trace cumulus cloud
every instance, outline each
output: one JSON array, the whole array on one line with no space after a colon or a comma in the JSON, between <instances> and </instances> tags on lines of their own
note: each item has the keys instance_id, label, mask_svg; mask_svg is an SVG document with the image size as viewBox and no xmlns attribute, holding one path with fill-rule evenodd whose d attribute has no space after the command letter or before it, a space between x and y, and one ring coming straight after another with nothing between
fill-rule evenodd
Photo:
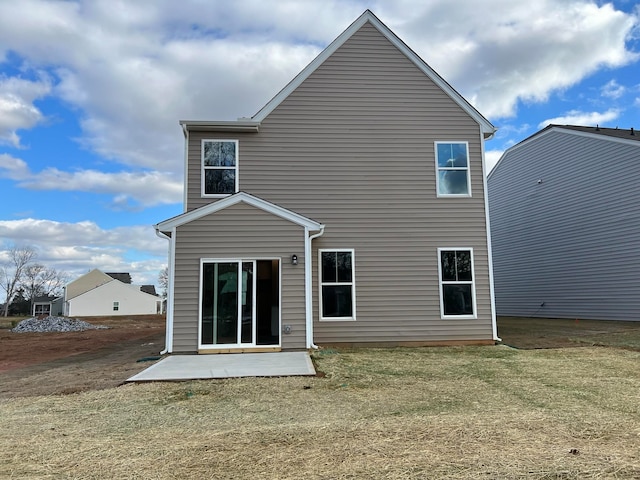
<instances>
[{"instance_id":1,"label":"cumulus cloud","mask_svg":"<svg viewBox=\"0 0 640 480\"><path fill-rule=\"evenodd\" d=\"M514 2L506 0L490 0L452 9L449 2L430 2L423 5L410 20L401 25L408 43L433 67L446 78L489 118L501 118L514 116L519 102L540 102L548 99L551 93L572 86L600 67L617 67L637 60L638 56L627 48L625 43L639 22L637 17L614 9L612 3L601 4L580 0L542 0L534 2ZM402 11L397 11L397 18L402 18ZM487 15L487 12L500 12L496 15ZM399 9L407 2L398 4Z\"/></svg>"},{"instance_id":2,"label":"cumulus cloud","mask_svg":"<svg viewBox=\"0 0 640 480\"><path fill-rule=\"evenodd\" d=\"M51 268L69 273L73 277L81 275L94 268L98 267L104 271L126 271L131 272L135 283L155 284L160 270L166 262L167 242L157 237L150 226L136 226L116 228L109 230L103 229L93 222L87 221L72 223L28 218L10 221L0 221L0 237L5 242L0 247L0 251L7 248L11 245L34 246L37 253L37 261ZM131 263L130 257L143 252L142 259Z\"/></svg>"},{"instance_id":3,"label":"cumulus cloud","mask_svg":"<svg viewBox=\"0 0 640 480\"><path fill-rule=\"evenodd\" d=\"M616 79L612 79L606 84L602 87L601 92L603 96L614 100L618 99L624 95L626 91L625 87L617 83Z\"/></svg>"},{"instance_id":4,"label":"cumulus cloud","mask_svg":"<svg viewBox=\"0 0 640 480\"><path fill-rule=\"evenodd\" d=\"M12 49L36 65L54 65L55 84L53 93L81 112L82 144L109 159L126 165L182 173L180 119L233 119L254 114L365 8L370 7L421 56L491 119L513 116L519 102L543 102L552 92L571 86L601 66L622 66L637 58L624 44L639 19L614 9L613 4L597 4L584 0L543 0L528 3L493 0L452 8L449 1L365 1L311 0L210 2L205 6L198 1L137 3L100 0L88 2L53 2L42 0L24 0L19 11L10 3L0 4L0 44ZM34 125L39 112L26 108L24 125ZM10 129L6 141L17 142ZM501 14L486 15L487 10Z\"/></svg>"},{"instance_id":5,"label":"cumulus cloud","mask_svg":"<svg viewBox=\"0 0 640 480\"><path fill-rule=\"evenodd\" d=\"M43 75L43 79L35 81L14 77L9 77L0 74L0 144L8 144L19 149L21 145L18 130L31 128L43 121L44 117L43 113L34 105L34 101L48 95L51 90L51 85L48 79Z\"/></svg>"},{"instance_id":6,"label":"cumulus cloud","mask_svg":"<svg viewBox=\"0 0 640 480\"><path fill-rule=\"evenodd\" d=\"M500 150L487 150L485 153L485 157L487 168L487 173L489 173L495 166L501 157L504 151Z\"/></svg>"},{"instance_id":7,"label":"cumulus cloud","mask_svg":"<svg viewBox=\"0 0 640 480\"><path fill-rule=\"evenodd\" d=\"M32 172L24 161L5 154L0 154L0 177L12 179L22 188L39 191L48 190L89 192L113 195L114 199L113 205L128 208L138 205L144 207L177 203L182 200L183 182L170 173L157 171L135 172L125 171L110 173L94 170L81 170L72 172L62 171L56 168L47 168L39 172Z\"/></svg>"},{"instance_id":8,"label":"cumulus cloud","mask_svg":"<svg viewBox=\"0 0 640 480\"><path fill-rule=\"evenodd\" d=\"M550 124L567 125L584 125L588 126L603 125L619 117L620 111L616 109L610 109L605 112L584 112L576 110L572 110L566 113L565 115L553 118L547 119L539 123L538 127L543 128Z\"/></svg>"}]
</instances>

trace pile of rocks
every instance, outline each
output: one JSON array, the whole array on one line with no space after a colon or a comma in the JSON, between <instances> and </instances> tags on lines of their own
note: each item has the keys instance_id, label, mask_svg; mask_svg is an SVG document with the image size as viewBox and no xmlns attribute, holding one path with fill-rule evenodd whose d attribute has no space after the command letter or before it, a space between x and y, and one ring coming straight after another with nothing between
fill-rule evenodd
<instances>
[{"instance_id":1,"label":"pile of rocks","mask_svg":"<svg viewBox=\"0 0 640 480\"><path fill-rule=\"evenodd\" d=\"M82 331L92 329L106 329L110 327L102 325L96 326L84 321L67 317L49 316L41 319L37 318L32 318L26 319L18 323L11 331L17 333L40 332L65 332Z\"/></svg>"}]
</instances>

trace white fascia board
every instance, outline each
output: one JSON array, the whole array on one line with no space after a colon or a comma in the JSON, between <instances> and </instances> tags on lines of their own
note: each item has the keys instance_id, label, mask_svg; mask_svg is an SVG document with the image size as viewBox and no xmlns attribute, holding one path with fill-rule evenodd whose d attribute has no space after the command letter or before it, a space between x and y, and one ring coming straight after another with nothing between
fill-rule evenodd
<instances>
[{"instance_id":1,"label":"white fascia board","mask_svg":"<svg viewBox=\"0 0 640 480\"><path fill-rule=\"evenodd\" d=\"M260 123L327 59L368 21L380 32L426 75L447 94L468 114L479 124L485 139L489 138L498 130L448 83L428 65L368 9L357 19L330 44L288 84L259 111L251 118Z\"/></svg>"},{"instance_id":2,"label":"white fascia board","mask_svg":"<svg viewBox=\"0 0 640 480\"><path fill-rule=\"evenodd\" d=\"M179 122L185 131L190 131L194 130L201 131L217 131L242 132L257 133L259 130L260 122L251 120L251 121L242 120L234 121L198 121L182 120Z\"/></svg>"},{"instance_id":3,"label":"white fascia board","mask_svg":"<svg viewBox=\"0 0 640 480\"><path fill-rule=\"evenodd\" d=\"M312 231L316 231L322 229L322 224L289 210L244 192L239 192L210 204L172 218L154 225L155 231L167 232L177 227L221 210L238 203L242 202L289 221L296 224L307 228Z\"/></svg>"}]
</instances>

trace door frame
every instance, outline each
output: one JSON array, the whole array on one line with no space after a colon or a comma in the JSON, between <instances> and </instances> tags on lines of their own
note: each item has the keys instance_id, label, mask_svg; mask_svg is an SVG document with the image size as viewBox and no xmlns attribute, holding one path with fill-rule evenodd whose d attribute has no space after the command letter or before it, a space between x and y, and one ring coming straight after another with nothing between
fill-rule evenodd
<instances>
[{"instance_id":1,"label":"door frame","mask_svg":"<svg viewBox=\"0 0 640 480\"><path fill-rule=\"evenodd\" d=\"M199 294L198 297L198 318L197 341L199 353L225 353L249 351L254 352L265 351L280 351L282 342L282 257L221 257L211 258L207 257L200 259L200 263L198 283ZM253 285L253 296L252 343L218 344L202 344L202 324L203 278L204 265L211 263L238 263L240 267L240 274L242 271L242 262L253 262L254 266ZM278 343L270 345L256 345L257 333L256 302L257 295L257 261L278 261ZM237 326L241 329L241 323Z\"/></svg>"}]
</instances>

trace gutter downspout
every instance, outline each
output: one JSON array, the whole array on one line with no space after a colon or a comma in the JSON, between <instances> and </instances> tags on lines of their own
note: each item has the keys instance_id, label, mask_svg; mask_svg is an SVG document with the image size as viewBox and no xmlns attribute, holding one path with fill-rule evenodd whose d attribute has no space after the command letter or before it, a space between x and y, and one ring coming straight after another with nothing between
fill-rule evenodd
<instances>
[{"instance_id":1,"label":"gutter downspout","mask_svg":"<svg viewBox=\"0 0 640 480\"><path fill-rule=\"evenodd\" d=\"M321 225L319 232L310 236L308 227L305 227L305 245L304 249L305 273L305 299L306 327L306 341L307 349L318 349L319 347L313 343L313 324L312 285L312 262L311 258L312 246L312 240L324 234L325 225Z\"/></svg>"},{"instance_id":2,"label":"gutter downspout","mask_svg":"<svg viewBox=\"0 0 640 480\"><path fill-rule=\"evenodd\" d=\"M160 352L160 356L172 352L173 334L173 306L174 284L174 268L175 264L174 257L174 248L175 228L171 237L159 231L156 225L156 236L169 240L168 265L168 271L169 275L167 289L167 305L165 314L166 316L166 324L165 349Z\"/></svg>"},{"instance_id":3,"label":"gutter downspout","mask_svg":"<svg viewBox=\"0 0 640 480\"><path fill-rule=\"evenodd\" d=\"M492 254L492 241L490 225L489 205L488 194L488 188L485 153L485 144L481 136L481 148L483 175L484 203L485 211L485 219L488 261L490 296L492 323L492 333L494 341L502 341L497 332L497 322L495 304L495 297L494 280ZM492 138L494 134L492 134L488 139Z\"/></svg>"}]
</instances>

